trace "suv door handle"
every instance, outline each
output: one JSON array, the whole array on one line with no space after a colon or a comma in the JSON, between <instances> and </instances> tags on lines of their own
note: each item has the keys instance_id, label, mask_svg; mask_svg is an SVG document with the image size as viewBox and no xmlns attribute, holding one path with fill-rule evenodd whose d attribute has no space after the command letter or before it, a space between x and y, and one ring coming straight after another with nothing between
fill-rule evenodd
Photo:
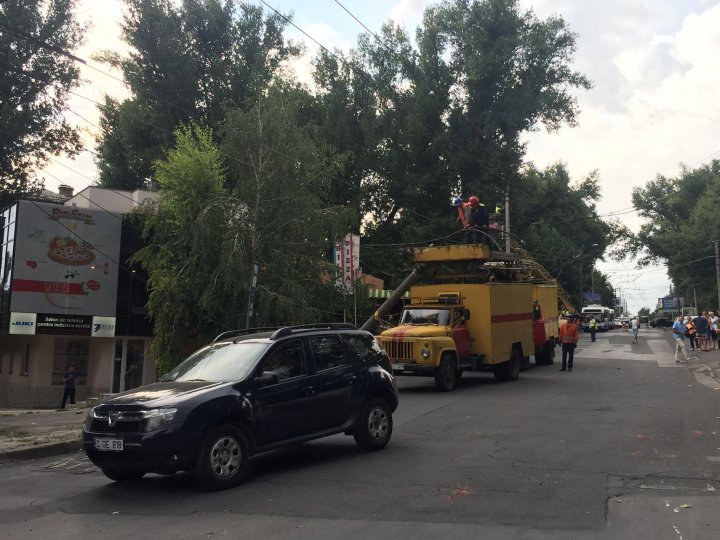
<instances>
[{"instance_id":1,"label":"suv door handle","mask_svg":"<svg viewBox=\"0 0 720 540\"><path fill-rule=\"evenodd\" d=\"M313 386L307 386L301 389L303 394L308 396L310 395L314 395L315 393L315 387Z\"/></svg>"},{"instance_id":2,"label":"suv door handle","mask_svg":"<svg viewBox=\"0 0 720 540\"><path fill-rule=\"evenodd\" d=\"M343 380L348 382L351 384L355 383L356 382L358 378L357 375L351 374L353 375L345 375L343 378Z\"/></svg>"}]
</instances>

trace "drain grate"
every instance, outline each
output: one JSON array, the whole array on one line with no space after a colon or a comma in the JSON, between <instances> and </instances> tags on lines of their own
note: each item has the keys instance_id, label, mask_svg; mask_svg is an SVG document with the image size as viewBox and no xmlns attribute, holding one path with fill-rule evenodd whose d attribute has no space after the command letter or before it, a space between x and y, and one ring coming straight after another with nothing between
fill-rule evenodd
<instances>
[{"instance_id":1,"label":"drain grate","mask_svg":"<svg viewBox=\"0 0 720 540\"><path fill-rule=\"evenodd\" d=\"M59 471L68 472L74 474L87 474L99 471L97 467L91 463L87 456L83 453L78 453L43 466L42 469L48 471Z\"/></svg>"}]
</instances>

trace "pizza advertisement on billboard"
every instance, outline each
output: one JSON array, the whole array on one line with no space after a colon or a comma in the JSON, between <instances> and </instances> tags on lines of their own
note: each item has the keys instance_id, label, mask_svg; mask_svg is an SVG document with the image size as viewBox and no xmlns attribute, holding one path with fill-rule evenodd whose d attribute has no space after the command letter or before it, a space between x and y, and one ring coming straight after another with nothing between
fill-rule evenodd
<instances>
[{"instance_id":1,"label":"pizza advertisement on billboard","mask_svg":"<svg viewBox=\"0 0 720 540\"><path fill-rule=\"evenodd\" d=\"M18 211L14 267L11 288L11 312L76 315L115 317L122 216L105 211L20 200Z\"/></svg>"},{"instance_id":2,"label":"pizza advertisement on billboard","mask_svg":"<svg viewBox=\"0 0 720 540\"><path fill-rule=\"evenodd\" d=\"M334 255L336 275L336 286L346 294L353 294L354 288L355 280L360 277L360 239L359 235L348 234L343 238L339 238L336 242L334 248Z\"/></svg>"}]
</instances>

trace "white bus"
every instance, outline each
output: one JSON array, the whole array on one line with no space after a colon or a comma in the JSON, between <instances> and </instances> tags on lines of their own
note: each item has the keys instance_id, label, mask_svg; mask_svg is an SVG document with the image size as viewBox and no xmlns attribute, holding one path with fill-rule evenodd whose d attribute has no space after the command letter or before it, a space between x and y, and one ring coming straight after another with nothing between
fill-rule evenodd
<instances>
[{"instance_id":1,"label":"white bus","mask_svg":"<svg viewBox=\"0 0 720 540\"><path fill-rule=\"evenodd\" d=\"M590 306L583 307L581 312L582 322L582 327L584 331L589 331L589 321L591 317L594 317L596 321L598 331L606 331L614 328L614 312L611 308L599 305L588 305Z\"/></svg>"}]
</instances>

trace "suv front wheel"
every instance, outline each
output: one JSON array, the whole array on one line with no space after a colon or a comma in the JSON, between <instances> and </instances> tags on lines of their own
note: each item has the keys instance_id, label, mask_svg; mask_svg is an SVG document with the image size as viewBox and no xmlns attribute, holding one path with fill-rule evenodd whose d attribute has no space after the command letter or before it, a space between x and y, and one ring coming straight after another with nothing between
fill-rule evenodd
<instances>
[{"instance_id":1,"label":"suv front wheel","mask_svg":"<svg viewBox=\"0 0 720 540\"><path fill-rule=\"evenodd\" d=\"M379 450L385 447L388 443L392 435L393 423L391 410L386 401L380 397L372 400L366 405L361 414L357 427L354 432L354 438L357 444L362 448L368 450Z\"/></svg>"},{"instance_id":2,"label":"suv front wheel","mask_svg":"<svg viewBox=\"0 0 720 540\"><path fill-rule=\"evenodd\" d=\"M247 472L249 457L249 446L246 437L242 431L233 425L227 424L216 427L207 433L201 446L195 470L195 475L199 483L208 490L219 490L229 488L238 485L244 480Z\"/></svg>"}]
</instances>

